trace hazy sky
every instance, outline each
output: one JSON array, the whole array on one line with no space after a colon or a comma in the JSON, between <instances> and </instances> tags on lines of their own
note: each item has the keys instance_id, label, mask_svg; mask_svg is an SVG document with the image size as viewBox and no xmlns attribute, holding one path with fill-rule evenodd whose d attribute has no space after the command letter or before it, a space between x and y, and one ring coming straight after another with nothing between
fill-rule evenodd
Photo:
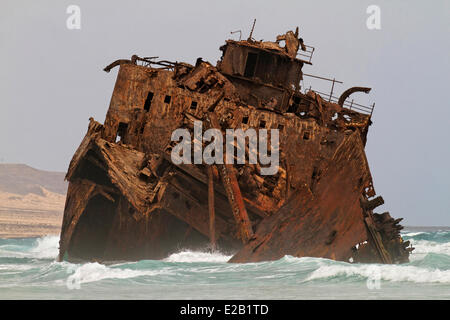
<instances>
[{"instance_id":1,"label":"hazy sky","mask_svg":"<svg viewBox=\"0 0 450 320\"><path fill-rule=\"evenodd\" d=\"M279 1L168 1L0 1L0 7L0 162L21 162L41 169L65 171L86 130L90 116L103 123L114 85L117 68L109 74L102 71L102 67L119 58L128 58L133 54L194 63L198 56L215 64L220 56L219 47L228 38L238 39L229 31L242 30L244 38L248 36L253 19L257 19L254 35L255 39L274 40L276 35L298 26L305 43L316 47L312 66L304 66L304 72L338 79L345 83L336 87L337 94L354 85L373 87L370 95L358 94L353 96L363 103L377 102L366 148L376 190L387 202L381 209L390 211L393 216L405 218L405 225L450 225L450 88L449 84L450 20L450 1ZM81 7L81 30L70 30L66 28L67 8L71 3ZM366 8L373 3L381 8L381 30L368 30Z\"/></svg>"}]
</instances>

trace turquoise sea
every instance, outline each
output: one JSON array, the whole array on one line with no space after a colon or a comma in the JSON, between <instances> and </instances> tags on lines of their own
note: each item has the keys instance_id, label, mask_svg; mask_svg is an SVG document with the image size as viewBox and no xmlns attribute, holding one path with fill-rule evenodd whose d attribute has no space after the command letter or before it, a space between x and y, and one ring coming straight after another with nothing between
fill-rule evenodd
<instances>
[{"instance_id":1,"label":"turquoise sea","mask_svg":"<svg viewBox=\"0 0 450 320\"><path fill-rule=\"evenodd\" d=\"M172 255L161 261L148 260L107 265L96 263L75 264L55 261L58 250L59 236L48 236L40 238L0 239L0 299L450 299L450 228L406 228L403 238L411 241L416 249L411 256L410 263L401 265L383 265L353 264L317 258L297 258L286 256L278 261L246 264L226 264L230 257L219 253L183 251Z\"/></svg>"}]
</instances>

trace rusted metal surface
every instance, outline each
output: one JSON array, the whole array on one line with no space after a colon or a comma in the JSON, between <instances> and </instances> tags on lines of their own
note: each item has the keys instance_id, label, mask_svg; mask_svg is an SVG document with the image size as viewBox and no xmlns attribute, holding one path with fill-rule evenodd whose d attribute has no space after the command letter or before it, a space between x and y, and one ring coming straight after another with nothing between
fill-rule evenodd
<instances>
[{"instance_id":1,"label":"rusted metal surface","mask_svg":"<svg viewBox=\"0 0 450 320\"><path fill-rule=\"evenodd\" d=\"M214 250L216 249L215 230L215 219L214 198L214 180L213 171L211 166L210 165L207 169L208 181L208 198L209 220L209 233L210 239L211 249Z\"/></svg>"},{"instance_id":2,"label":"rusted metal surface","mask_svg":"<svg viewBox=\"0 0 450 320\"><path fill-rule=\"evenodd\" d=\"M242 196L233 165L229 164L217 164L232 211L234 217L239 229L239 238L246 244L253 236L253 231ZM209 112L206 116L208 122L212 128L221 130L216 114Z\"/></svg>"},{"instance_id":3,"label":"rusted metal surface","mask_svg":"<svg viewBox=\"0 0 450 320\"><path fill-rule=\"evenodd\" d=\"M337 102L342 108L344 105L344 103L347 98L352 94L356 92L363 92L367 94L371 91L371 88L363 87L352 87L343 92L339 98L338 102Z\"/></svg>"},{"instance_id":4,"label":"rusted metal surface","mask_svg":"<svg viewBox=\"0 0 450 320\"><path fill-rule=\"evenodd\" d=\"M114 260L160 259L182 248L203 249L209 246L234 254L230 262L246 262L278 259L286 255L323 257L342 261L396 263L407 261L411 247L400 238L401 225L387 213L379 214L372 212L383 200L376 195L364 149L372 113L350 109L345 101L356 89L348 89L339 99L325 98L313 90L301 92L302 66L312 61L297 59L298 50L312 48L304 44L297 30L278 36L276 41L229 40L220 48L223 54L216 66L198 59L195 65L137 57L118 60L106 67L105 72L119 65L119 71L108 111L103 125L91 119L87 133L73 157L66 176L69 186L60 241L60 259L105 261ZM278 170L274 175L261 175L261 164L173 164L170 154L176 143L171 140L172 131L183 127L193 134L194 121L200 121L204 130L214 127L224 134L226 129L278 129L280 134L280 158ZM247 145L244 150L247 157L251 151Z\"/></svg>"}]
</instances>

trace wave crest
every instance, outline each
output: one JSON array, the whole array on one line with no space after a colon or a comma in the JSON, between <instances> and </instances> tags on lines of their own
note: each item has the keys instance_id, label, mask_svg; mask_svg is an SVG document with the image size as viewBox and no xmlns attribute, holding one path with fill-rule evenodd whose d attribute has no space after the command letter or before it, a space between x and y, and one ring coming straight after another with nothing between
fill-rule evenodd
<instances>
[{"instance_id":1,"label":"wave crest","mask_svg":"<svg viewBox=\"0 0 450 320\"><path fill-rule=\"evenodd\" d=\"M162 261L169 262L175 262L194 263L196 262L223 263L227 262L231 257L226 255L219 252L211 252L193 251L187 250L176 253L172 254Z\"/></svg>"},{"instance_id":2,"label":"wave crest","mask_svg":"<svg viewBox=\"0 0 450 320\"><path fill-rule=\"evenodd\" d=\"M36 258L43 259L54 259L58 256L59 246L59 236L43 236L45 237L38 238L30 251L31 256Z\"/></svg>"},{"instance_id":3,"label":"wave crest","mask_svg":"<svg viewBox=\"0 0 450 320\"><path fill-rule=\"evenodd\" d=\"M323 265L309 275L306 279L306 281L338 277L342 276L347 277L363 277L369 279L376 277L381 280L396 282L434 283L450 283L450 270L428 269L414 266L392 265L351 265L347 266L341 265Z\"/></svg>"},{"instance_id":4,"label":"wave crest","mask_svg":"<svg viewBox=\"0 0 450 320\"><path fill-rule=\"evenodd\" d=\"M107 279L125 279L138 277L143 276L153 276L163 274L167 274L171 272L168 270L134 270L126 268L125 269L121 268L109 267L99 263L96 262L92 263L87 263L80 266L70 266L67 270L68 273L74 272L68 277L67 281L71 283L79 283L79 284L99 281Z\"/></svg>"}]
</instances>

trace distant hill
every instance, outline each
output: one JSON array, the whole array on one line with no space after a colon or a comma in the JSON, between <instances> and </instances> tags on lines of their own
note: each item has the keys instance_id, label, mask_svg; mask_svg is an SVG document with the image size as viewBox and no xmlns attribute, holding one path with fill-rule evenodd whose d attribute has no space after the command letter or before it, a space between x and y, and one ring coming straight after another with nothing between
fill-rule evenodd
<instances>
[{"instance_id":1,"label":"distant hill","mask_svg":"<svg viewBox=\"0 0 450 320\"><path fill-rule=\"evenodd\" d=\"M39 170L24 164L0 164L0 191L17 194L24 195L31 193L44 196L43 188L51 192L65 195L67 190L67 182L64 181L65 173L63 172L56 172Z\"/></svg>"},{"instance_id":2,"label":"distant hill","mask_svg":"<svg viewBox=\"0 0 450 320\"><path fill-rule=\"evenodd\" d=\"M60 230L68 183L64 181L65 173L39 170L23 164L0 164L0 238L41 236L49 234L58 234Z\"/></svg>"}]
</instances>

